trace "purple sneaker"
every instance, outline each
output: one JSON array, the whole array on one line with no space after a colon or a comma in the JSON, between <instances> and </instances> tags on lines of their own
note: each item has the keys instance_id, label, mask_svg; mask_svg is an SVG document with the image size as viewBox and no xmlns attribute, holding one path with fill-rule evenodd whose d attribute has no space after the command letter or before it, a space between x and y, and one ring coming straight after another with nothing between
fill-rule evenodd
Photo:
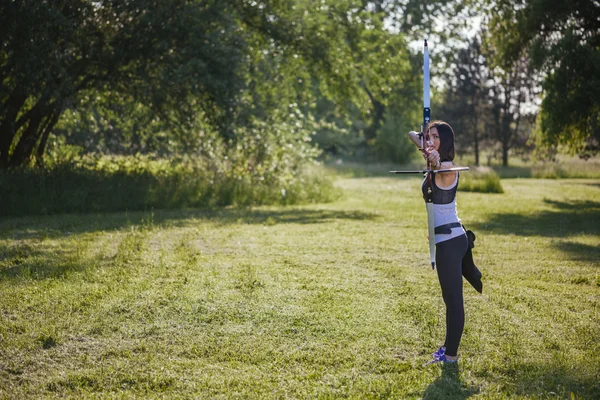
<instances>
[{"instance_id":1,"label":"purple sneaker","mask_svg":"<svg viewBox=\"0 0 600 400\"><path fill-rule=\"evenodd\" d=\"M444 355L445 353L446 348L445 346L441 346L437 351L432 354L433 358L438 358Z\"/></svg>"}]
</instances>

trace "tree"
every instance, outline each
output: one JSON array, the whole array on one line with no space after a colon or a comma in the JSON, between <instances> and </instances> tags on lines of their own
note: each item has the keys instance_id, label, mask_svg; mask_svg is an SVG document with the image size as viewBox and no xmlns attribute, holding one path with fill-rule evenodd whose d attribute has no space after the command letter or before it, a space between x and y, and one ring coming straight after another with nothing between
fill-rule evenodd
<instances>
[{"instance_id":1,"label":"tree","mask_svg":"<svg viewBox=\"0 0 600 400\"><path fill-rule=\"evenodd\" d=\"M451 122L456 134L456 140L461 149L471 149L475 158L475 165L479 165L481 144L482 140L486 138L486 126L491 126L491 108L492 101L489 97L488 82L490 78L486 60L482 53L479 38L474 38L466 49L458 51L453 68L454 75L445 93L444 103L440 111L444 118Z\"/></svg>"},{"instance_id":2,"label":"tree","mask_svg":"<svg viewBox=\"0 0 600 400\"><path fill-rule=\"evenodd\" d=\"M481 38L487 34L485 30L472 40L468 48L458 51L453 67L454 74L446 91L445 100L442 111L452 123L457 133L457 142L474 152L476 166L480 161L480 152L482 141L486 142L488 152L490 152L494 142L498 144L503 165L508 166L509 150L525 147L529 132L523 129L522 121L531 118L532 107L526 107L534 97L532 78L528 72L527 61L524 57L511 64L506 63L502 66L494 66L489 62L494 50L481 44ZM469 136L461 135L460 132L470 132Z\"/></svg>"},{"instance_id":3,"label":"tree","mask_svg":"<svg viewBox=\"0 0 600 400\"><path fill-rule=\"evenodd\" d=\"M531 74L542 74L544 78L542 83L543 97L538 118L539 143L548 146L565 145L573 151L584 152L598 152L600 141L600 10L596 1L582 0L522 0L516 3L508 0L492 1L484 1L489 9L494 8L494 17L488 19L487 25L491 33L489 37L490 44L497 49L495 64L500 65L514 62L526 55L530 60Z\"/></svg>"},{"instance_id":4,"label":"tree","mask_svg":"<svg viewBox=\"0 0 600 400\"><path fill-rule=\"evenodd\" d=\"M526 58L516 59L512 65L505 64L503 68L499 67L492 69L490 78L493 83L489 88L489 95L493 122L491 128L491 133L501 146L502 162L503 166L508 166L509 151L520 141L518 135L521 121L524 113L524 104L530 101L531 85L531 78L528 72Z\"/></svg>"},{"instance_id":5,"label":"tree","mask_svg":"<svg viewBox=\"0 0 600 400\"><path fill-rule=\"evenodd\" d=\"M253 110L252 115L262 114L267 118L273 107L279 104L300 104L305 114L314 113L316 119L326 128L316 137L322 145L334 152L348 147L349 135L339 132L352 131L352 146L374 142L381 128L387 107L391 104L405 104L414 100L414 96L401 96L418 78L403 36L389 31L383 26L387 14L363 1L347 0L333 0L316 3L307 0L293 2L293 6L284 10L278 9L279 23L270 30L279 32L273 54L293 54L299 58L283 61L281 57L261 60L261 70L269 77L276 76L282 78L275 92L269 85L270 79L264 79L262 74L250 74L250 78L257 89L253 98L268 99L269 106ZM295 89L287 92L292 85Z\"/></svg>"},{"instance_id":6,"label":"tree","mask_svg":"<svg viewBox=\"0 0 600 400\"><path fill-rule=\"evenodd\" d=\"M198 120L218 133L226 144L235 146L237 127L252 125L255 120L285 119L287 105L311 108L315 103L311 85L316 81L320 93L339 104L349 101L361 108L369 99L364 89L367 83L374 100L384 104L383 93L389 93L393 81L399 82L409 76L405 43L396 37L394 46L379 46L374 54L366 54L361 61L355 51L373 51L364 47L366 39L382 39L380 15L366 10L364 2L356 0L332 0L316 5L310 0L215 0L41 1L12 1L0 10L0 35L3 41L0 51L0 169L27 164L34 157L40 162L49 136L67 109L80 113L75 120L92 115L100 122L97 132L107 135L116 120L126 118L160 122L160 128L180 132L177 136L185 139L197 126ZM392 68L376 68L383 56L392 60ZM116 138L132 137L121 132Z\"/></svg>"},{"instance_id":7,"label":"tree","mask_svg":"<svg viewBox=\"0 0 600 400\"><path fill-rule=\"evenodd\" d=\"M242 48L246 45L237 38L236 27L228 13L230 5L226 2L210 1L198 3L181 0L134 0L93 2L83 1L14 1L3 7L0 16L0 35L3 39L0 55L0 168L25 165L34 153L41 159L49 135L66 108L74 107L104 92L133 98L156 113L174 121L185 115L197 104L206 109L214 110L209 116L215 124L223 124L234 107L235 95L243 83L238 74L239 65L244 63Z\"/></svg>"}]
</instances>

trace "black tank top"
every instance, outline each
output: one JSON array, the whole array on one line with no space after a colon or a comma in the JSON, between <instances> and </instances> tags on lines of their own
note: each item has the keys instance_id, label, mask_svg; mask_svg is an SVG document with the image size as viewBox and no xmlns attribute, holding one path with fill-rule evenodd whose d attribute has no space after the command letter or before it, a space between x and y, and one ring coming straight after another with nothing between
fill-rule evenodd
<instances>
[{"instance_id":1,"label":"black tank top","mask_svg":"<svg viewBox=\"0 0 600 400\"><path fill-rule=\"evenodd\" d=\"M431 179L432 185L432 202L435 204L447 204L453 202L456 196L458 185L458 181L460 177L458 173L456 185L452 188L447 190L438 187L435 182L435 172L430 172L432 175ZM424 200L427 201L428 176L426 176L422 184L422 192Z\"/></svg>"}]
</instances>

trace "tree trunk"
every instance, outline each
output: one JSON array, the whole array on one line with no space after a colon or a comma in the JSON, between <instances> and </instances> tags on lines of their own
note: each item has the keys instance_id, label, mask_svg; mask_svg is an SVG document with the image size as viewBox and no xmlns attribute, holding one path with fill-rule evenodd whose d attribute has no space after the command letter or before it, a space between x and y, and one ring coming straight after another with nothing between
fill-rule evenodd
<instances>
[{"instance_id":1,"label":"tree trunk","mask_svg":"<svg viewBox=\"0 0 600 400\"><path fill-rule=\"evenodd\" d=\"M501 134L502 142L502 163L504 167L508 167L508 156L509 150L511 146L511 141L512 133L510 127L510 114L508 114L508 110L505 109L504 112L505 113L502 119L502 124L501 128L502 130Z\"/></svg>"},{"instance_id":2,"label":"tree trunk","mask_svg":"<svg viewBox=\"0 0 600 400\"><path fill-rule=\"evenodd\" d=\"M4 168L8 167L9 161L9 151L17 130L16 122L19 111L23 106L27 98L26 95L19 93L15 90L10 96L6 103L6 106L0 118L0 168Z\"/></svg>"},{"instance_id":3,"label":"tree trunk","mask_svg":"<svg viewBox=\"0 0 600 400\"><path fill-rule=\"evenodd\" d=\"M48 138L50 133L53 129L57 122L61 114L61 110L58 110L47 119L47 123L43 130L39 144L36 153L36 162L39 167L43 166L43 157L47 143Z\"/></svg>"},{"instance_id":4,"label":"tree trunk","mask_svg":"<svg viewBox=\"0 0 600 400\"><path fill-rule=\"evenodd\" d=\"M45 116L39 108L35 113L32 114L27 125L10 157L8 164L9 167L16 167L21 166L29 160L37 142L42 132L43 126L39 129Z\"/></svg>"},{"instance_id":5,"label":"tree trunk","mask_svg":"<svg viewBox=\"0 0 600 400\"><path fill-rule=\"evenodd\" d=\"M383 104L376 99L374 97L367 87L365 85L365 89L370 99L373 106L373 121L371 125L365 130L365 137L368 141L376 138L378 132L382 125L384 119L385 107Z\"/></svg>"},{"instance_id":6,"label":"tree trunk","mask_svg":"<svg viewBox=\"0 0 600 400\"><path fill-rule=\"evenodd\" d=\"M512 87L511 82L509 78L505 78L504 87L508 89L505 92L505 98L502 113L501 137L502 145L502 163L504 167L508 167L508 155L510 144L511 139L511 135L510 124L512 116L510 113L510 104L512 99L511 92Z\"/></svg>"},{"instance_id":7,"label":"tree trunk","mask_svg":"<svg viewBox=\"0 0 600 400\"><path fill-rule=\"evenodd\" d=\"M475 160L475 165L479 167L479 133L478 120L477 116L475 116L475 120L473 125L474 129L473 128L474 133L473 136Z\"/></svg>"},{"instance_id":8,"label":"tree trunk","mask_svg":"<svg viewBox=\"0 0 600 400\"><path fill-rule=\"evenodd\" d=\"M506 108L504 111L505 115L504 114L502 120L501 133L502 155L502 165L507 168L508 164L508 155L510 144L510 122L507 116L507 112Z\"/></svg>"}]
</instances>

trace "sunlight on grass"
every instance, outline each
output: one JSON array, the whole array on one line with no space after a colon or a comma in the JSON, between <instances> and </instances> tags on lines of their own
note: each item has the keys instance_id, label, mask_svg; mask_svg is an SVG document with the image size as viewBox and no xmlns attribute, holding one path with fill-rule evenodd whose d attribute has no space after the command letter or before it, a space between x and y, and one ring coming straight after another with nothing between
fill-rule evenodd
<instances>
[{"instance_id":1,"label":"sunlight on grass","mask_svg":"<svg viewBox=\"0 0 600 400\"><path fill-rule=\"evenodd\" d=\"M428 265L425 210L420 193L420 178L397 178L384 175L356 178L341 174L334 183L345 195L333 203L302 206L173 210L65 215L3 219L0 227L0 398L410 398L570 398L598 398L600 391L597 375L600 356L592 351L600 336L599 227L600 209L598 180L502 179L503 194L458 191L459 211L465 225L476 233L475 261L484 274L482 296L465 283L466 326L460 350L459 368L455 371L423 366L444 336L444 309L436 274Z\"/></svg>"}]
</instances>

